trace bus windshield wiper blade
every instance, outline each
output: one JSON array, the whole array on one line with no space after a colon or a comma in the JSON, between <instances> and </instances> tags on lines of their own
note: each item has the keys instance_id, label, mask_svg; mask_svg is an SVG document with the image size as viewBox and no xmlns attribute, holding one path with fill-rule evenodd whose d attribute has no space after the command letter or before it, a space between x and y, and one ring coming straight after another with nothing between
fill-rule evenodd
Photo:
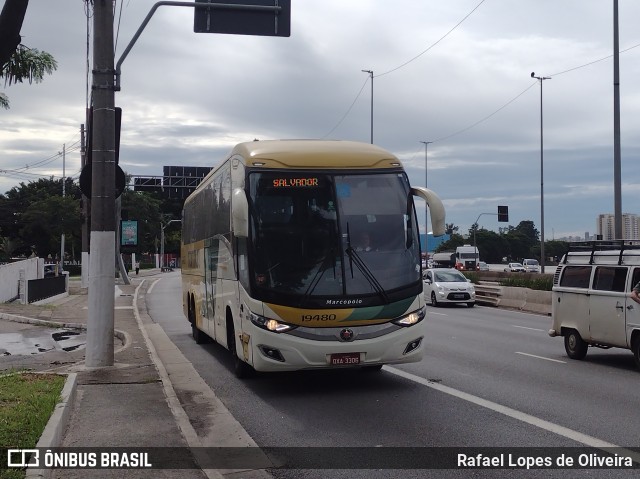
<instances>
[{"instance_id":1,"label":"bus windshield wiper blade","mask_svg":"<svg viewBox=\"0 0 640 479\"><path fill-rule=\"evenodd\" d=\"M349 244L345 251L348 256L350 260L350 263L355 264L358 269L370 284L383 299L386 304L389 304L389 299L383 287L375 277L371 271L363 261L358 254L354 248ZM353 271L352 274L353 277Z\"/></svg>"}]
</instances>

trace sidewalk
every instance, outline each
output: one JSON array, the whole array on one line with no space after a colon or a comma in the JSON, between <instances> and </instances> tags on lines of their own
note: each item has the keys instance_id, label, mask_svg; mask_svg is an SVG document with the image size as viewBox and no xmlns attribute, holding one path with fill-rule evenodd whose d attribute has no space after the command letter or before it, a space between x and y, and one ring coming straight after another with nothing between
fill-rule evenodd
<instances>
[{"instance_id":1,"label":"sidewalk","mask_svg":"<svg viewBox=\"0 0 640 479\"><path fill-rule=\"evenodd\" d=\"M119 477L154 478L267 478L271 476L263 470L201 470L190 454L183 453L190 447L257 446L230 414L169 339L159 325L153 323L146 310L146 292L152 283L167 274L156 270L142 270L139 276L132 276L130 285L124 285L122 280L115 280L115 363L113 367L88 369L84 365L84 347L68 351L57 349L30 355L0 356L0 370L23 368L35 371L69 374L62 401L48 425L37 447L76 447L131 448L136 449L158 447L168 448L167 454L180 454L181 469L69 469L29 471L27 477L78 478L90 477L111 478ZM0 333L12 331L27 334L36 328L48 328L52 322L86 329L88 296L77 281L71 280L69 296L43 306L13 304L0 304ZM198 426L198 431L193 427L203 423L209 427Z\"/></svg>"}]
</instances>

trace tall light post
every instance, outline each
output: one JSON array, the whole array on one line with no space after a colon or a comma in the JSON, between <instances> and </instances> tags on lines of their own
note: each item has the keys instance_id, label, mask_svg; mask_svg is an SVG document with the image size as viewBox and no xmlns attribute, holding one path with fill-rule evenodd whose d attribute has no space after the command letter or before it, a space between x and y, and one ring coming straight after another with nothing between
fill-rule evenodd
<instances>
[{"instance_id":1,"label":"tall light post","mask_svg":"<svg viewBox=\"0 0 640 479\"><path fill-rule=\"evenodd\" d=\"M373 80L374 76L372 70L363 70L361 71L367 73L370 75L371 81L371 105L370 110L371 114L370 127L371 131L370 135L371 139L370 140L371 144L373 144Z\"/></svg>"},{"instance_id":2,"label":"tall light post","mask_svg":"<svg viewBox=\"0 0 640 479\"><path fill-rule=\"evenodd\" d=\"M161 244L160 263L161 271L165 270L164 269L164 253L165 237L164 232L165 228L169 226L172 223L177 222L181 222L181 220L179 219L172 219L165 224L161 226Z\"/></svg>"},{"instance_id":3,"label":"tall light post","mask_svg":"<svg viewBox=\"0 0 640 479\"><path fill-rule=\"evenodd\" d=\"M428 188L428 144L434 143L430 141L419 141L425 145L425 188ZM425 208L425 251L428 253L428 208Z\"/></svg>"},{"instance_id":4,"label":"tall light post","mask_svg":"<svg viewBox=\"0 0 640 479\"><path fill-rule=\"evenodd\" d=\"M543 81L551 78L552 77L536 76L535 72L531 72L531 77L537 79L540 85L540 162L541 192L541 232L540 236L541 248L541 259L540 263L541 269L541 273L545 273L545 262L544 239L544 173L543 150Z\"/></svg>"}]
</instances>

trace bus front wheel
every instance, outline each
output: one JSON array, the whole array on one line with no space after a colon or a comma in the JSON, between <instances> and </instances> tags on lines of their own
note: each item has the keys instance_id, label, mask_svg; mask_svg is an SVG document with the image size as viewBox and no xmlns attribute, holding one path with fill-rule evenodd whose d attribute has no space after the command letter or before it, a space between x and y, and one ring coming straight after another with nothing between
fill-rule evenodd
<instances>
[{"instance_id":1,"label":"bus front wheel","mask_svg":"<svg viewBox=\"0 0 640 479\"><path fill-rule=\"evenodd\" d=\"M587 353L588 345L581 337L577 330L571 329L566 333L564 337L564 341L566 353L569 358L579 360L584 359Z\"/></svg>"},{"instance_id":2,"label":"bus front wheel","mask_svg":"<svg viewBox=\"0 0 640 479\"><path fill-rule=\"evenodd\" d=\"M250 377L254 374L255 370L247 363L240 359L237 350L235 333L232 319L228 319L227 324L227 331L228 347L232 357L235 376L241 379L243 379Z\"/></svg>"}]
</instances>

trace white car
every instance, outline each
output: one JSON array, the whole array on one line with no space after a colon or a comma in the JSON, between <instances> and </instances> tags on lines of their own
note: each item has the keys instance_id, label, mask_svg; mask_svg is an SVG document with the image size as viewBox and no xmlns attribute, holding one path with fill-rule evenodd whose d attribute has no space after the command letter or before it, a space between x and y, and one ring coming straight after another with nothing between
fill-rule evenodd
<instances>
[{"instance_id":1,"label":"white car","mask_svg":"<svg viewBox=\"0 0 640 479\"><path fill-rule=\"evenodd\" d=\"M509 263L507 267L503 268L505 272L525 272L525 270L524 266L520 263Z\"/></svg>"},{"instance_id":2,"label":"white car","mask_svg":"<svg viewBox=\"0 0 640 479\"><path fill-rule=\"evenodd\" d=\"M534 259L524 259L522 263L523 266L525 270L525 272L538 273L540 272L540 267L538 261Z\"/></svg>"},{"instance_id":3,"label":"white car","mask_svg":"<svg viewBox=\"0 0 640 479\"><path fill-rule=\"evenodd\" d=\"M474 286L464 275L454 268L437 268L425 270L423 278L423 289L425 300L435 307L443 303L466 303L469 308L475 306L476 295Z\"/></svg>"}]
</instances>

